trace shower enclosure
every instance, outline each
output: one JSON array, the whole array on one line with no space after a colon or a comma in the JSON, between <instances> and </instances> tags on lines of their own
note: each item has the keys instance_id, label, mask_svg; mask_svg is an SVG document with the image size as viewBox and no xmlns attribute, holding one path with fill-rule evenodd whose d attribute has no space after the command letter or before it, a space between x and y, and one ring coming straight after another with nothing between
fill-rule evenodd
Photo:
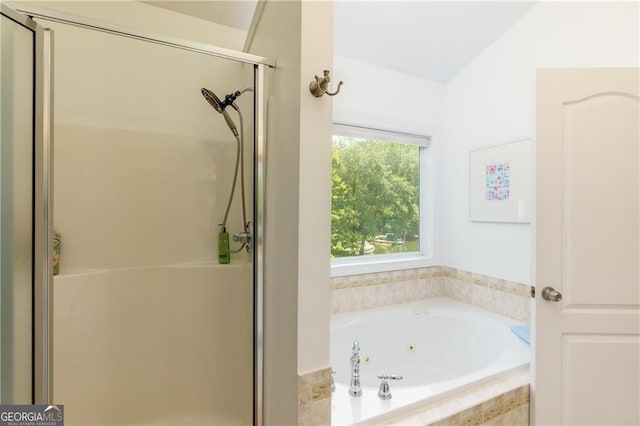
<instances>
[{"instance_id":1,"label":"shower enclosure","mask_svg":"<svg viewBox=\"0 0 640 426\"><path fill-rule=\"evenodd\" d=\"M263 152L263 80L268 61L251 55L134 31L57 12L30 9L27 13L41 26L51 28L55 37L53 124L53 229L61 235L59 274L52 278L52 369L34 387L50 386L52 396L45 402L64 404L67 424L261 424L262 246ZM247 239L246 229L253 232L250 244L230 242L231 263L218 264L218 236L233 185L237 185L226 223L229 233ZM241 128L235 108L227 108L225 118L203 100L201 90L204 86L222 95L244 90L233 104L245 116ZM244 135L242 155L244 175L234 179L237 142L226 123L229 116ZM243 216L240 181L246 182L246 220ZM12 344L2 336L2 354Z\"/></svg>"}]
</instances>

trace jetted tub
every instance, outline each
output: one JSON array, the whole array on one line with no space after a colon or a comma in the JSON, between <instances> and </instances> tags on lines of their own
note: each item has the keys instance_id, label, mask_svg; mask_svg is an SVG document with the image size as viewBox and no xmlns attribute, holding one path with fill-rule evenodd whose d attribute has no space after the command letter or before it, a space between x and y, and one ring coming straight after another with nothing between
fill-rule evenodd
<instances>
[{"instance_id":1,"label":"jetted tub","mask_svg":"<svg viewBox=\"0 0 640 426\"><path fill-rule=\"evenodd\" d=\"M449 298L435 298L422 301L331 316L331 363L335 371L336 389L332 396L332 424L339 425L373 421L379 416L388 417L420 404L514 370L527 367L530 359L530 347L510 331L510 326L521 323ZM362 397L352 397L348 395L350 376L350 360L353 343L357 339L360 344L360 373ZM379 374L402 374L403 380L389 380L392 399L385 401L378 398Z\"/></svg>"}]
</instances>

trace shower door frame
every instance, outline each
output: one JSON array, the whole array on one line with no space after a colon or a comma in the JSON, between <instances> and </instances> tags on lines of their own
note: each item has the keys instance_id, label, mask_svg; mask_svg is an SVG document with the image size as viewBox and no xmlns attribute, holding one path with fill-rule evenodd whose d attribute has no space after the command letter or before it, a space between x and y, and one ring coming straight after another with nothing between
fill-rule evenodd
<instances>
[{"instance_id":1,"label":"shower door frame","mask_svg":"<svg viewBox=\"0 0 640 426\"><path fill-rule=\"evenodd\" d=\"M32 224L33 228L32 247L33 252L32 269L32 355L32 383L31 402L37 404L48 404L52 398L52 371L53 334L52 311L53 306L52 293L52 222L53 203L52 194L52 152L53 76L52 60L53 48L53 32L38 24L30 17L0 3L0 14L32 31L34 35L33 122L33 209Z\"/></svg>"},{"instance_id":2,"label":"shower door frame","mask_svg":"<svg viewBox=\"0 0 640 426\"><path fill-rule=\"evenodd\" d=\"M48 54L46 63L50 66L52 54L51 31L44 29L29 18L38 18L175 48L252 65L254 80L254 170L254 213L253 304L253 343L254 347L253 360L254 375L253 412L254 425L263 425L263 370L264 348L264 233L266 129L265 114L266 95L265 80L265 68L275 68L275 62L263 57L210 45L140 31L88 18L31 6L27 4L21 4L16 10L29 16L20 15L22 19L28 19L48 34L43 40L42 46ZM41 246L46 245L48 267L43 273L48 279L46 298L38 303L37 291L34 312L36 320L40 314L44 334L35 333L35 360L42 358L43 372L34 376L34 395L42 395L41 399L36 398L36 403L53 403L50 399L53 389L52 346L53 305L49 292L52 282L51 268L52 238L42 238ZM41 207L45 206L47 223L45 235L51 235L52 225L52 199L50 193L52 186L51 160L52 154L49 141L46 142L44 152L48 161L41 172L46 191L41 200ZM39 108L43 118L43 130L50 132L52 120L52 97ZM43 80L49 90L52 90L52 70Z\"/></svg>"}]
</instances>

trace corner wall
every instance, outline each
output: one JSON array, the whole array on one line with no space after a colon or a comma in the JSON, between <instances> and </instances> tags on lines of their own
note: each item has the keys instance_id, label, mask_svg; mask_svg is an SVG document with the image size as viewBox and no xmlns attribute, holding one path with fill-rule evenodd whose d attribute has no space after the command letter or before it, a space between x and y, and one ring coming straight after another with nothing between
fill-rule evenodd
<instances>
[{"instance_id":1,"label":"corner wall","mask_svg":"<svg viewBox=\"0 0 640 426\"><path fill-rule=\"evenodd\" d=\"M297 321L298 307L298 217L299 113L300 12L301 4L297 2L265 2L261 18L248 51L277 61L277 70L267 70L267 105L266 172L264 310L264 353L263 416L264 424L297 424L297 353L298 331ZM278 206L294 206L278 212Z\"/></svg>"},{"instance_id":2,"label":"corner wall","mask_svg":"<svg viewBox=\"0 0 640 426\"><path fill-rule=\"evenodd\" d=\"M269 71L267 112L265 246L264 424L284 425L301 424L326 424L330 422L329 314L329 267L331 155L331 119L332 97L314 98L307 88L314 75L332 67L333 7L331 2L266 1L249 52L277 61L276 69Z\"/></svg>"},{"instance_id":3,"label":"corner wall","mask_svg":"<svg viewBox=\"0 0 640 426\"><path fill-rule=\"evenodd\" d=\"M503 143L524 137L530 138L535 146L535 68L558 67L615 67L638 66L638 3L621 3L609 2L593 3L579 2L558 3L544 2L537 5L507 32L476 58L446 85L446 141L442 144L440 181L443 189L440 196L441 234L439 245L442 265L524 283L532 282L532 251L533 227L527 224L471 223L468 219L469 180L468 161L470 150Z\"/></svg>"}]
</instances>

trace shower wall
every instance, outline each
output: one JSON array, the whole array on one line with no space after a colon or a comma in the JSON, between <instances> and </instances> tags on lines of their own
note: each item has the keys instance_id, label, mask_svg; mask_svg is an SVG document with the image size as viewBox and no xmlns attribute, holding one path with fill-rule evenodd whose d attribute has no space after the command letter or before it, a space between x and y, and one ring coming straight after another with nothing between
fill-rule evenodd
<instances>
[{"instance_id":1,"label":"shower wall","mask_svg":"<svg viewBox=\"0 0 640 426\"><path fill-rule=\"evenodd\" d=\"M97 128L92 126L58 123L55 127L56 144L55 153L55 227L62 235L61 274L90 270L180 263L198 261L215 261L217 251L216 224L220 222L223 214L218 207L224 204L231 183L227 177L233 172L221 164L224 158L231 162L234 153L221 142L217 144L199 138L113 128ZM240 230L240 222L236 213L234 223L233 229Z\"/></svg>"},{"instance_id":2,"label":"shower wall","mask_svg":"<svg viewBox=\"0 0 640 426\"><path fill-rule=\"evenodd\" d=\"M54 226L62 235L61 274L95 269L217 260L217 234L231 186L236 149L236 142L221 116L212 109L200 95L200 87L209 87L221 95L252 84L251 67L165 47L43 21L54 29L56 35L54 197ZM237 101L245 115L247 181L251 183L252 95L247 93ZM228 227L231 232L239 232L242 226L240 199L236 196ZM241 252L234 259L247 261L248 257ZM249 212L253 206L249 198Z\"/></svg>"},{"instance_id":3,"label":"shower wall","mask_svg":"<svg viewBox=\"0 0 640 426\"><path fill-rule=\"evenodd\" d=\"M84 17L102 22L107 22L150 33L190 40L240 51L242 49L247 31L178 13L140 1L125 0L116 2L108 0L84 1L86 0L54 1L11 0L7 2L16 7L23 5L58 11Z\"/></svg>"},{"instance_id":4,"label":"shower wall","mask_svg":"<svg viewBox=\"0 0 640 426\"><path fill-rule=\"evenodd\" d=\"M54 401L65 405L65 424L82 426L91 425L212 425L227 426L252 424L253 376L252 332L253 304L252 268L244 265L208 265L204 264L104 270L106 271L56 276L54 282Z\"/></svg>"}]
</instances>

